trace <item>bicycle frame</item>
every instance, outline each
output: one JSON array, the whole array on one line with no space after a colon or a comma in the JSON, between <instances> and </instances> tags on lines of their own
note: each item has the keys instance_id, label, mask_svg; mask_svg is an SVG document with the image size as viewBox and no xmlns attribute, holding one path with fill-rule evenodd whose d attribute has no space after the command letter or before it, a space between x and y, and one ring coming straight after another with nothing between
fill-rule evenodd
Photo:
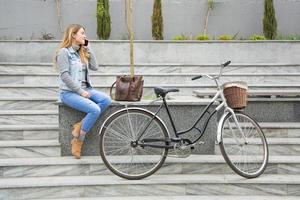
<instances>
[{"instance_id":1,"label":"bicycle frame","mask_svg":"<svg viewBox=\"0 0 300 200\"><path fill-rule=\"evenodd\" d=\"M155 113L153 117L143 131L140 133L136 142L138 142L153 120L159 113L163 106L165 107L174 132L176 137L171 139L170 141L165 140L168 145L164 145L144 144L150 142L161 142L163 139L143 139L141 146L147 146L161 148L170 148L169 142L180 142L182 139L190 144L188 145L192 145L199 141L203 135L212 116L216 113L222 108L224 107L224 113L219 121L221 122L224 120L228 112L232 114L235 123L246 144L247 140L243 132L240 127L233 109L230 108L227 104L226 99L223 92L223 88L221 87L219 82L219 78L222 74L223 67L221 67L219 75L214 77L208 75L204 75L213 80L214 80L217 86L217 91L216 93L209 103L202 112L198 118L191 127L185 130L179 132L177 131L172 117L166 100L163 96L162 100L163 102ZM189 139L180 138L180 136L192 130L192 129L196 129L200 134L198 138L193 141L187 140ZM204 130L203 131L196 127L197 123L203 118L206 113L210 114L206 119L204 126L200 127ZM218 144L222 142L221 136L222 128L222 123L219 123L217 130L217 142ZM211 114L208 110L218 98L221 98L221 103L216 107ZM202 77L202 75L192 79L193 80ZM223 65L224 66L228 65L230 62ZM237 139L235 136L236 141L240 143Z\"/></svg>"},{"instance_id":2,"label":"bicycle frame","mask_svg":"<svg viewBox=\"0 0 300 200\"><path fill-rule=\"evenodd\" d=\"M157 117L158 114L163 107L163 105L166 109L167 114L171 123L176 138L171 138L171 140L169 141L164 140L160 139L150 138L152 139L143 139L141 144L140 145L144 147L147 146L161 148L173 148L169 145L165 145L145 144L148 142L158 142L165 141L169 143L169 142L177 142L181 141L180 135L182 135L194 129L198 130L200 134L198 138L191 142L192 141L187 141L190 145L194 144L200 140L200 139L203 135L212 116L222 108L225 107L225 111L223 112L231 112L234 116L234 111L227 105L226 100L224 96L222 88L218 87L217 93L215 95L211 100L208 105L207 105L193 125L186 130L180 131L178 132L176 129L175 124L168 106L167 102L165 98L162 98L162 103L159 107L155 113L153 117L145 128L139 135L137 141L139 141L142 136L152 122L155 117ZM206 119L204 126L200 127L204 130L203 131L197 128L196 127L197 123L202 119L206 112L210 114ZM221 103L216 107L212 113L208 112L209 108L214 104L219 97L222 99ZM217 141L220 142L220 136L216 137L219 138Z\"/></svg>"}]
</instances>

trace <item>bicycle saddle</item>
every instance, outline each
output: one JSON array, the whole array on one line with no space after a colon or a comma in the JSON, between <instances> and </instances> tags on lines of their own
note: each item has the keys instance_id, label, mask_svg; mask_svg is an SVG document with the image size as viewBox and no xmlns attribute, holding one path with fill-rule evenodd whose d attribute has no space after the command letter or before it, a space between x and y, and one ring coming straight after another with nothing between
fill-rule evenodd
<instances>
[{"instance_id":1,"label":"bicycle saddle","mask_svg":"<svg viewBox=\"0 0 300 200\"><path fill-rule=\"evenodd\" d=\"M162 96L160 97L165 97L167 93L172 92L179 92L179 89L173 88L175 89L168 89L157 87L156 88L155 86L154 91L157 97Z\"/></svg>"}]
</instances>

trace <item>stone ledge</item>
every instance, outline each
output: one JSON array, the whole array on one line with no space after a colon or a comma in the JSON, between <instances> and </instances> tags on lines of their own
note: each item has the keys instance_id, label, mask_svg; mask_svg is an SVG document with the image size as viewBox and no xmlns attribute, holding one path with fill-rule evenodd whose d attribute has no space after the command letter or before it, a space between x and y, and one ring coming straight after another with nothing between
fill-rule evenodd
<instances>
[{"instance_id":1,"label":"stone ledge","mask_svg":"<svg viewBox=\"0 0 300 200\"><path fill-rule=\"evenodd\" d=\"M11 178L2 178L0 181L0 189L11 188L30 188L37 187L72 186L82 186L105 185L150 185L154 184L158 185L171 184L255 184L290 185L300 185L300 175L276 175L266 174L256 179L245 179L240 177L236 175L203 175L205 174L198 175L194 174L190 175L181 174L181 175L173 175L153 175L149 178L141 180L129 180L121 179L115 175L93 176L69 176L67 177L63 176L55 177Z\"/></svg>"},{"instance_id":2,"label":"stone ledge","mask_svg":"<svg viewBox=\"0 0 300 200\"><path fill-rule=\"evenodd\" d=\"M230 195L212 195L208 196L204 195L199 195L171 196L154 196L150 195L152 196L137 196L107 197L93 197L69 198L49 199L46 200L121 200L119 199L126 200L154 200L152 199L159 200L198 200L202 199L207 200L254 200L252 199L259 200L299 200L299 196L271 196L273 195L267 196L256 196L248 195L250 196L242 195L244 196Z\"/></svg>"},{"instance_id":3,"label":"stone ledge","mask_svg":"<svg viewBox=\"0 0 300 200\"><path fill-rule=\"evenodd\" d=\"M177 97L175 98L171 97L168 101L169 108L176 125L177 131L188 129L196 120L208 103L208 100L204 100L196 97ZM155 112L161 103L157 102L151 103L151 100L143 100L139 102L131 102L113 101L109 108L108 108L98 120L95 125L88 134L85 141L83 151L83 156L92 156L99 155L99 132L102 125L106 118L111 114L116 111L126 107L140 107ZM60 102L58 103L59 109L59 132L62 151L63 156L70 156L70 142L72 138L71 133L72 125L82 119L85 115L85 114L68 107ZM217 115L212 117L202 140L206 143L195 148L194 152L200 154L214 154L215 145L214 144L216 137L216 129ZM169 131L171 137L174 137L173 129L164 108L163 108L158 115L161 119L165 119L164 121ZM215 102L211 109L213 109L219 103Z\"/></svg>"}]
</instances>

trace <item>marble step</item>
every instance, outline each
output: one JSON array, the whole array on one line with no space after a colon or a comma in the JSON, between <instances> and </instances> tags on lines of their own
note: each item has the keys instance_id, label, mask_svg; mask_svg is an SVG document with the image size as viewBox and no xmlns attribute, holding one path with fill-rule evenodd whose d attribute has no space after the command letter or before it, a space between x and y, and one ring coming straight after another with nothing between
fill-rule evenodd
<instances>
[{"instance_id":1,"label":"marble step","mask_svg":"<svg viewBox=\"0 0 300 200\"><path fill-rule=\"evenodd\" d=\"M35 96L39 97L50 96L58 96L58 84L53 84L45 86L30 85L18 84L9 84L11 85L4 84L0 84L0 93L6 95L4 96L19 97L21 96L26 97ZM175 88L179 88L180 92L171 94L174 95L192 95L194 90L201 89L215 89L215 85L211 84L212 85L205 85L198 82L198 85L184 84L164 84L160 83L154 84L149 84L146 81L144 85L144 90L143 97L150 96L154 96L153 88L156 87ZM290 89L299 88L300 86L296 81L292 84L249 84L249 89L253 88L254 89ZM110 87L113 82L105 85L101 84L102 85L93 84L93 87L98 90L109 94Z\"/></svg>"},{"instance_id":2,"label":"marble step","mask_svg":"<svg viewBox=\"0 0 300 200\"><path fill-rule=\"evenodd\" d=\"M0 97L0 109L3 110L32 110L30 109L39 110L53 110L57 109L57 105L54 103L58 100L58 96L38 97L40 96L25 96L19 95L21 96L4 96Z\"/></svg>"},{"instance_id":3,"label":"marble step","mask_svg":"<svg viewBox=\"0 0 300 200\"><path fill-rule=\"evenodd\" d=\"M137 180L133 181L127 180L111 175L89 176L70 176L48 177L5 178L0 179L0 198L8 200L13 199L26 199L43 198L47 197L56 198L85 197L128 196L157 195L170 196L179 195L177 196L188 195L207 195L211 196L218 195L235 195L252 196L250 195L267 196L271 195L278 196L300 196L300 175L279 175L267 174L255 179L246 179L236 175L206 174L194 174L190 175L184 174L176 175L172 174L170 175L154 175L143 180Z\"/></svg>"},{"instance_id":4,"label":"marble step","mask_svg":"<svg viewBox=\"0 0 300 200\"><path fill-rule=\"evenodd\" d=\"M300 90L298 89L261 89L257 90L253 89L249 89L251 90L248 90L248 97L254 98L257 97L265 97L278 98L285 97L283 98L290 97L299 97L300 95ZM203 97L208 98L213 98L216 92L212 89L203 89L201 90L194 90L193 93L194 94L198 97L203 98Z\"/></svg>"},{"instance_id":5,"label":"marble step","mask_svg":"<svg viewBox=\"0 0 300 200\"><path fill-rule=\"evenodd\" d=\"M5 141L0 141L0 158L21 158L40 157L47 157L60 156L60 143L56 140L7 140Z\"/></svg>"},{"instance_id":6,"label":"marble step","mask_svg":"<svg viewBox=\"0 0 300 200\"><path fill-rule=\"evenodd\" d=\"M53 125L0 125L0 140L33 140L38 139L36 140L49 139L58 139L58 125ZM276 123L271 123L259 122L260 126L262 127L265 134L267 138L300 138L300 123L288 123L284 122Z\"/></svg>"},{"instance_id":7,"label":"marble step","mask_svg":"<svg viewBox=\"0 0 300 200\"><path fill-rule=\"evenodd\" d=\"M200 199L207 200L254 200L252 199L259 200L299 200L299 196L271 196L273 195L267 196L259 196L251 195L247 196L235 195L221 195L215 194L217 195L206 196L208 195L195 195L175 196L125 196L127 197L121 196L111 197L107 196L103 197L91 197L81 198L83 197L77 198L64 198L46 199L49 200L154 200L152 199L159 200L202 200ZM47 200L45 199L40 199L43 200Z\"/></svg>"},{"instance_id":8,"label":"marble step","mask_svg":"<svg viewBox=\"0 0 300 200\"><path fill-rule=\"evenodd\" d=\"M300 138L267 138L268 146L270 155L300 155ZM251 147L251 152L253 153L257 152L258 145L261 147L256 141L258 141L255 139L248 142L252 142L251 141L255 144L250 147L248 146L249 150ZM215 153L218 154L220 154L220 149L217 144L215 148ZM230 146L231 143L236 143L232 140L228 141L228 148L230 147L234 148L234 145Z\"/></svg>"},{"instance_id":9,"label":"marble step","mask_svg":"<svg viewBox=\"0 0 300 200\"><path fill-rule=\"evenodd\" d=\"M59 125L0 125L0 140L51 140L57 140L59 139L58 126Z\"/></svg>"},{"instance_id":10,"label":"marble step","mask_svg":"<svg viewBox=\"0 0 300 200\"><path fill-rule=\"evenodd\" d=\"M72 176L87 175L91 176L98 175L113 175L105 166L100 156L84 156L79 160L77 160L72 157L58 157L24 158L4 158L0 159L0 178L17 177L33 177L56 176ZM219 155L192 155L186 158L182 158L168 157L162 168L158 170L155 174L234 174L234 173L225 162L223 157ZM300 174L300 156L270 156L268 165L264 174ZM149 162L150 156L140 158L140 159Z\"/></svg>"},{"instance_id":11,"label":"marble step","mask_svg":"<svg viewBox=\"0 0 300 200\"><path fill-rule=\"evenodd\" d=\"M234 74L228 73L223 75L221 80L222 82L239 81L243 80L250 84L292 84L299 80L300 73L278 73L271 72L267 73L244 73ZM190 73L146 73L142 73L144 80L148 84L176 84L203 85L211 85L215 83L207 78L203 78L197 81L192 81L191 78L197 75L202 75L198 72ZM0 73L0 84L6 85L13 84L32 84L38 86L56 84L58 83L58 75L55 73L37 73L33 74L15 73L14 74ZM106 73L99 73L95 74L91 73L91 79L93 84L103 84L108 85L114 82L116 74ZM218 75L214 73L210 75Z\"/></svg>"},{"instance_id":12,"label":"marble step","mask_svg":"<svg viewBox=\"0 0 300 200\"><path fill-rule=\"evenodd\" d=\"M219 68L219 63L213 64L199 64L199 65L184 63L135 63L135 72L138 73L196 73L194 72L203 73L215 73ZM300 71L299 65L294 64L274 63L258 63L254 64L240 63L233 63L226 68L225 72L227 71L231 73L258 73L273 72L275 71L279 73L299 73ZM52 73L56 71L52 63L16 63L10 62L8 63L0 62L0 73L24 73L28 74L33 73ZM107 73L126 74L129 72L129 68L128 64L114 63L116 64L100 64L98 70L99 73Z\"/></svg>"},{"instance_id":13,"label":"marble step","mask_svg":"<svg viewBox=\"0 0 300 200\"><path fill-rule=\"evenodd\" d=\"M46 124L57 124L58 122L58 111L57 109L55 110L0 110L0 124L5 125L20 125L37 124L41 124L39 125Z\"/></svg>"},{"instance_id":14,"label":"marble step","mask_svg":"<svg viewBox=\"0 0 300 200\"><path fill-rule=\"evenodd\" d=\"M264 133L267 138L267 139L272 138L300 138L300 123L286 122L277 122L273 123L267 122L259 122L259 124L263 130Z\"/></svg>"}]
</instances>

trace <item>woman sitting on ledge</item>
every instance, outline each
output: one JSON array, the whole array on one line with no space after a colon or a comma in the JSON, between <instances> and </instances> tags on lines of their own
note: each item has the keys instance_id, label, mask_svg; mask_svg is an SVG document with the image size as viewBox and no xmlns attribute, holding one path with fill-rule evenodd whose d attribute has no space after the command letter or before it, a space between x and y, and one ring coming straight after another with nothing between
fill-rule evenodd
<instances>
[{"instance_id":1,"label":"woman sitting on ledge","mask_svg":"<svg viewBox=\"0 0 300 200\"><path fill-rule=\"evenodd\" d=\"M82 146L86 134L93 126L100 115L111 103L109 96L92 88L89 74L89 70L97 71L97 63L95 55L91 49L85 34L85 30L81 25L75 24L71 24L66 30L63 37L63 41L61 42L60 47L55 56L55 64L59 71L59 78L60 98L63 103L70 107L82 112L87 113L85 117L79 122L73 125L72 135L74 137L71 142L72 150L72 154L76 159L80 159Z\"/></svg>"}]
</instances>

